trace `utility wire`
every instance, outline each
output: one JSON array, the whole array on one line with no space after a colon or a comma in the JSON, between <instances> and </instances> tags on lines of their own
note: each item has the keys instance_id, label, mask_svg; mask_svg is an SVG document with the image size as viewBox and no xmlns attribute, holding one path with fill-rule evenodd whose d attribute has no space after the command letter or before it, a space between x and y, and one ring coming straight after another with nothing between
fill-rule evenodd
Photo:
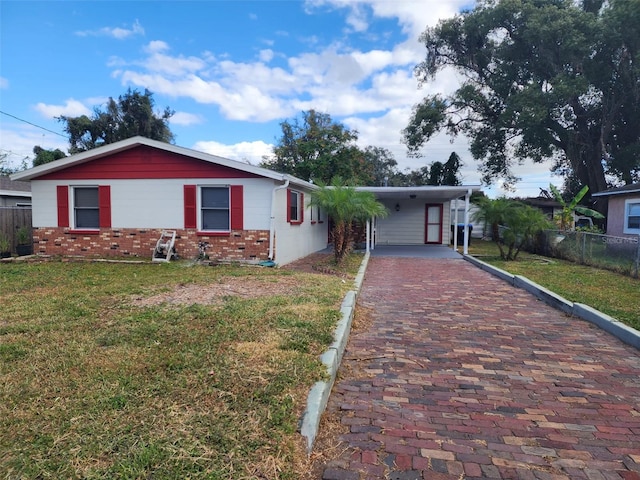
<instances>
[{"instance_id":1,"label":"utility wire","mask_svg":"<svg viewBox=\"0 0 640 480\"><path fill-rule=\"evenodd\" d=\"M38 125L28 121L15 116L6 112L0 110L0 114L3 114L33 126L65 138L67 138L66 136L62 134Z\"/></svg>"}]
</instances>

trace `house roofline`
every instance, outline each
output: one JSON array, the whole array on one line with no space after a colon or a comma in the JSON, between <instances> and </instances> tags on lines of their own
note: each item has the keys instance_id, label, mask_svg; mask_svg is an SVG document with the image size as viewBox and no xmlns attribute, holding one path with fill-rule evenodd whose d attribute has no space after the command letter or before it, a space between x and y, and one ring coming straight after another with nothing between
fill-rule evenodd
<instances>
[{"instance_id":1,"label":"house roofline","mask_svg":"<svg viewBox=\"0 0 640 480\"><path fill-rule=\"evenodd\" d=\"M603 197L617 195L622 195L640 193L640 186L635 187L637 188L625 189L621 189L617 190L607 191L598 192L593 194L592 197Z\"/></svg>"},{"instance_id":2,"label":"house roofline","mask_svg":"<svg viewBox=\"0 0 640 480\"><path fill-rule=\"evenodd\" d=\"M146 146L204 161L279 181L289 180L293 184L313 189L317 188L316 185L293 176L219 156L139 136L135 136L124 140L73 155L26 170L12 174L10 179L21 181L30 181L44 175L58 171L140 146Z\"/></svg>"},{"instance_id":3,"label":"house roofline","mask_svg":"<svg viewBox=\"0 0 640 480\"><path fill-rule=\"evenodd\" d=\"M14 190L0 190L0 196L13 197L19 197L30 198L32 197L32 193L30 191Z\"/></svg>"}]
</instances>

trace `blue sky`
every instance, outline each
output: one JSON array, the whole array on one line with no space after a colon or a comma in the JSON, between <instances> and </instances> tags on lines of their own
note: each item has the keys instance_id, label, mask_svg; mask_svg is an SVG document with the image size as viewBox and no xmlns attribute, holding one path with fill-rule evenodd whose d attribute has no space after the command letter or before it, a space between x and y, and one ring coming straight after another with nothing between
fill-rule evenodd
<instances>
[{"instance_id":1,"label":"blue sky","mask_svg":"<svg viewBox=\"0 0 640 480\"><path fill-rule=\"evenodd\" d=\"M33 145L66 151L68 144L56 116L89 115L109 97L117 98L129 89L152 90L158 111L168 107L176 112L170 124L178 145L257 164L281 136L280 124L311 108L331 115L332 119L359 133L359 144L389 148L402 169L415 169L435 161L445 161L453 150L464 160L463 183L479 184L477 165L471 158L464 138L452 142L443 134L426 145L423 158L408 158L399 132L407 125L412 106L429 92L449 93L460 83L454 72L446 72L419 89L412 68L426 56L418 39L423 30L473 4L471 0L341 0L57 1L1 0L0 9L0 111L0 150L13 165L32 154ZM527 164L516 171L522 179L513 195L538 196L539 188L561 179L549 175L548 166ZM506 193L497 186L488 191L493 196Z\"/></svg>"}]
</instances>

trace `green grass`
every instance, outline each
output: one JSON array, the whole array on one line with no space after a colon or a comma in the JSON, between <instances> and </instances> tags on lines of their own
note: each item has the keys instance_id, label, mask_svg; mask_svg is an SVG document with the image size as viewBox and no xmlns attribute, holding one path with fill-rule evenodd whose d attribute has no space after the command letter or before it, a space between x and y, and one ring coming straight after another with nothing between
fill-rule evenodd
<instances>
[{"instance_id":1,"label":"green grass","mask_svg":"<svg viewBox=\"0 0 640 480\"><path fill-rule=\"evenodd\" d=\"M332 340L332 332L339 315L339 304L351 283L338 276L236 266L207 267L180 262L168 264L138 264L42 262L0 264L1 311L0 318L0 478L226 478L301 478L300 472L306 468L302 442L296 430L311 385L324 375L318 356ZM187 287L193 290L230 283L272 288L280 284L296 286L282 294L246 296L227 292L212 303L139 303L160 294L170 295Z\"/></svg>"},{"instance_id":2,"label":"green grass","mask_svg":"<svg viewBox=\"0 0 640 480\"><path fill-rule=\"evenodd\" d=\"M608 270L573 263L568 261L543 257L521 252L516 261L504 261L500 259L497 246L493 242L474 241L469 248L469 253L488 263L514 274L524 276L571 301L586 304L603 312L640 331L640 280Z\"/></svg>"}]
</instances>

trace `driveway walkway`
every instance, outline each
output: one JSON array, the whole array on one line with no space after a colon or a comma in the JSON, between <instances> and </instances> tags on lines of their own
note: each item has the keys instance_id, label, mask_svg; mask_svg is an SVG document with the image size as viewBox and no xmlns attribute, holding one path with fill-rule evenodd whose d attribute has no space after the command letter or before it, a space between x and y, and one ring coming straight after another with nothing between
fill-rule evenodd
<instances>
[{"instance_id":1,"label":"driveway walkway","mask_svg":"<svg viewBox=\"0 0 640 480\"><path fill-rule=\"evenodd\" d=\"M640 352L586 322L566 316L522 290L516 289L463 260L371 257L359 301L360 308L371 313L373 324L352 334L327 410L338 416L346 432L341 436L346 451L323 467L324 480L372 478L407 479L640 479Z\"/></svg>"}]
</instances>

